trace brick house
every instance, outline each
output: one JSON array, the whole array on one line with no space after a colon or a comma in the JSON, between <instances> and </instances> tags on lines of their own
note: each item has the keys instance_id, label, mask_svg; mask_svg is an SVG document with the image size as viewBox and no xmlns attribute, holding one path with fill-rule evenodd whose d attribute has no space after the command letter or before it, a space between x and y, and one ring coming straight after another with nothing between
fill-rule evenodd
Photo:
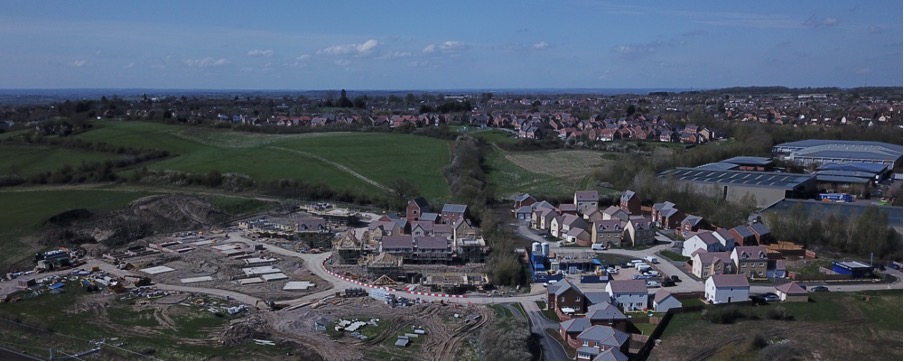
<instances>
[{"instance_id":1,"label":"brick house","mask_svg":"<svg viewBox=\"0 0 904 362\"><path fill-rule=\"evenodd\" d=\"M425 213L430 212L430 207L426 200L422 197L419 197L412 200L409 200L406 209L406 219L410 222L416 221L420 220L421 214Z\"/></svg>"},{"instance_id":2,"label":"brick house","mask_svg":"<svg viewBox=\"0 0 904 362\"><path fill-rule=\"evenodd\" d=\"M626 190L620 197L619 204L619 208L626 211L632 215L641 215L641 202L639 197L635 192L630 190Z\"/></svg>"},{"instance_id":3,"label":"brick house","mask_svg":"<svg viewBox=\"0 0 904 362\"><path fill-rule=\"evenodd\" d=\"M735 265L737 273L752 278L765 278L767 274L767 266L769 261L767 252L763 246L736 246L731 255L731 259Z\"/></svg>"}]
</instances>

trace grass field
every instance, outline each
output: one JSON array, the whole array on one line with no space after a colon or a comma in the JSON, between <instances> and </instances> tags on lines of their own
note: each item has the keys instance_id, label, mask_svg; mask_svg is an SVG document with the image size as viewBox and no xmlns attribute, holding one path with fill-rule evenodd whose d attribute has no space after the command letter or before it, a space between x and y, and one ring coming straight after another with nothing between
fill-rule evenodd
<instances>
[{"instance_id":1,"label":"grass field","mask_svg":"<svg viewBox=\"0 0 904 362\"><path fill-rule=\"evenodd\" d=\"M114 159L119 156L113 154L39 146L19 145L1 145L0 150L0 175L18 175L24 178L32 177L42 172L55 170L67 165L77 168L83 162L90 162Z\"/></svg>"},{"instance_id":2,"label":"grass field","mask_svg":"<svg viewBox=\"0 0 904 362\"><path fill-rule=\"evenodd\" d=\"M796 358L793 354L784 355L782 359L800 358L806 360L902 360L902 295L900 290L841 293L811 293L809 303L777 303L766 306L755 306L739 307L738 310L748 316L728 325L714 324L702 319L700 312L692 312L675 315L661 337L663 343L653 349L650 360L686 360L698 357L711 360L742 360L759 359L761 350L750 348L748 344L753 336L760 335L769 343L779 342L797 353ZM781 308L794 316L792 321L776 321L768 318L768 311Z\"/></svg>"},{"instance_id":3,"label":"grass field","mask_svg":"<svg viewBox=\"0 0 904 362\"><path fill-rule=\"evenodd\" d=\"M309 183L322 183L338 189L372 193L381 192L379 187L397 178L406 178L419 187L422 194L430 200L444 200L448 195L448 188L442 175L442 168L449 162L449 149L446 141L419 136L376 133L322 133L291 135L249 134L226 130L137 122L99 121L95 130L75 136L83 139L144 148L167 149L173 156L165 160L148 165L150 169L203 173L213 170L246 174L258 180L297 178Z\"/></svg>"},{"instance_id":4,"label":"grass field","mask_svg":"<svg viewBox=\"0 0 904 362\"><path fill-rule=\"evenodd\" d=\"M27 242L20 241L23 237L34 233L52 216L71 209L84 208L93 211L114 209L122 207L139 198L150 194L143 192L132 192L85 190L0 191L0 205L9 205L0 209L0 265L11 265L22 260L31 260L31 255L40 248Z\"/></svg>"},{"instance_id":5,"label":"grass field","mask_svg":"<svg viewBox=\"0 0 904 362\"><path fill-rule=\"evenodd\" d=\"M504 197L512 194L525 192L537 195L544 195L556 197L570 196L577 190L598 190L603 194L614 191L595 186L592 179L592 173L600 168L607 162L612 162L607 157L611 158L611 154L593 151L573 150L561 150L521 152L510 152L495 147L486 160L490 170L488 177L490 184L495 188L497 196Z\"/></svg>"}]
</instances>

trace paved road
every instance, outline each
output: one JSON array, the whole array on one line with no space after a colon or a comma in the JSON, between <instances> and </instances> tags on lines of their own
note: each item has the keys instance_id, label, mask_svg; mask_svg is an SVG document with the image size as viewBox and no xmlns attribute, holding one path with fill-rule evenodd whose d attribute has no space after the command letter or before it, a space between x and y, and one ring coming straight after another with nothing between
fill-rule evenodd
<instances>
[{"instance_id":1,"label":"paved road","mask_svg":"<svg viewBox=\"0 0 904 362\"><path fill-rule=\"evenodd\" d=\"M545 317L535 302L531 301L521 302L530 321L531 333L536 334L539 338L540 346L542 350L542 356L544 361L562 361L571 360L567 355L562 345L555 339L549 336L545 330L549 328L558 330L559 323L551 321Z\"/></svg>"}]
</instances>

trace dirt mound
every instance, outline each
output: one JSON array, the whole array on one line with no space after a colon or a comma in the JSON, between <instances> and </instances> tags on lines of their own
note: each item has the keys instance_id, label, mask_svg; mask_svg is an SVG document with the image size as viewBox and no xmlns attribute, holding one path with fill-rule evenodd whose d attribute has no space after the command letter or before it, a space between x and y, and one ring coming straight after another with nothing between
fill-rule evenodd
<instances>
[{"instance_id":1,"label":"dirt mound","mask_svg":"<svg viewBox=\"0 0 904 362\"><path fill-rule=\"evenodd\" d=\"M77 222L67 223L49 222L42 241L47 244L71 243L69 244L100 243L108 247L118 247L138 239L154 235L201 228L207 226L219 224L226 221L227 215L217 210L205 200L192 196L177 194L151 196L136 200L123 209L91 215L76 213L79 217ZM60 215L70 216L68 211ZM63 219L72 220L71 216ZM61 219L58 214L55 220Z\"/></svg>"}]
</instances>

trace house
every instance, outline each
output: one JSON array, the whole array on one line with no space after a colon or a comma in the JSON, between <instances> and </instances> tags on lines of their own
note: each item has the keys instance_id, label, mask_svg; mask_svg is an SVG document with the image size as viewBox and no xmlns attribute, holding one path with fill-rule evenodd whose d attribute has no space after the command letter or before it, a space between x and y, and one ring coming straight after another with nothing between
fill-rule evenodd
<instances>
[{"instance_id":1,"label":"house","mask_svg":"<svg viewBox=\"0 0 904 362\"><path fill-rule=\"evenodd\" d=\"M719 239L723 246L723 250L733 250L735 246L735 239L729 229L720 228L715 231L714 237L715 235Z\"/></svg>"},{"instance_id":2,"label":"house","mask_svg":"<svg viewBox=\"0 0 904 362\"><path fill-rule=\"evenodd\" d=\"M758 245L762 245L771 244L776 242L775 238L772 236L770 231L764 224L760 223L753 223L748 227L756 240Z\"/></svg>"},{"instance_id":3,"label":"house","mask_svg":"<svg viewBox=\"0 0 904 362\"><path fill-rule=\"evenodd\" d=\"M410 234L415 237L433 235L434 233L434 222L427 220L419 220L421 221L416 221L412 223L411 231Z\"/></svg>"},{"instance_id":4,"label":"house","mask_svg":"<svg viewBox=\"0 0 904 362\"><path fill-rule=\"evenodd\" d=\"M558 216L557 212L553 209L549 208L538 208L533 211L532 216L532 228L540 230L547 230L551 229L551 225L553 220Z\"/></svg>"},{"instance_id":5,"label":"house","mask_svg":"<svg viewBox=\"0 0 904 362\"><path fill-rule=\"evenodd\" d=\"M419 222L420 221L427 221L433 223L439 223L441 220L441 215L437 213L430 212L426 212L421 215Z\"/></svg>"},{"instance_id":6,"label":"house","mask_svg":"<svg viewBox=\"0 0 904 362\"><path fill-rule=\"evenodd\" d=\"M676 208L674 203L668 202L654 204L652 215L657 227L664 229L673 229L678 228L679 224L684 217L684 213Z\"/></svg>"},{"instance_id":7,"label":"house","mask_svg":"<svg viewBox=\"0 0 904 362\"><path fill-rule=\"evenodd\" d=\"M701 249L705 252L717 252L726 250L722 242L717 238L716 233L709 231L704 231L695 234L683 242L682 253L683 256L690 257L696 252Z\"/></svg>"},{"instance_id":8,"label":"house","mask_svg":"<svg viewBox=\"0 0 904 362\"><path fill-rule=\"evenodd\" d=\"M598 303L593 304L586 308L586 318L590 320L590 325L604 325L623 331L628 331L627 318L622 311L607 301L603 301ZM590 298L588 297L588 303Z\"/></svg>"},{"instance_id":9,"label":"house","mask_svg":"<svg viewBox=\"0 0 904 362\"><path fill-rule=\"evenodd\" d=\"M547 309L555 310L558 314L566 316L577 314L582 314L586 311L585 307L586 303L584 299L584 293L568 279L563 279L557 283L550 285L547 290Z\"/></svg>"},{"instance_id":10,"label":"house","mask_svg":"<svg viewBox=\"0 0 904 362\"><path fill-rule=\"evenodd\" d=\"M680 308L684 305L668 291L664 289L661 289L653 295L652 300L653 309L657 312L666 312L670 309L675 308Z\"/></svg>"},{"instance_id":11,"label":"house","mask_svg":"<svg viewBox=\"0 0 904 362\"><path fill-rule=\"evenodd\" d=\"M776 293L781 301L786 302L808 302L808 291L795 282L790 282L775 287Z\"/></svg>"},{"instance_id":12,"label":"house","mask_svg":"<svg viewBox=\"0 0 904 362\"><path fill-rule=\"evenodd\" d=\"M749 283L744 275L736 274L723 274L719 275L711 275L705 282L704 296L707 301L713 304L729 303L747 301L749 298L749 291L750 287Z\"/></svg>"},{"instance_id":13,"label":"house","mask_svg":"<svg viewBox=\"0 0 904 362\"><path fill-rule=\"evenodd\" d=\"M421 214L425 213L430 212L430 207L426 200L422 197L419 197L412 200L409 200L406 209L406 219L410 222L416 221L420 220Z\"/></svg>"},{"instance_id":14,"label":"house","mask_svg":"<svg viewBox=\"0 0 904 362\"><path fill-rule=\"evenodd\" d=\"M583 215L591 208L596 209L598 206L599 199L599 195L597 191L578 191L574 193L574 203L576 206L577 211Z\"/></svg>"},{"instance_id":15,"label":"house","mask_svg":"<svg viewBox=\"0 0 904 362\"><path fill-rule=\"evenodd\" d=\"M702 229L705 230L711 230L711 225L705 220L702 217L693 215L688 215L680 222L680 233L683 237L687 238L690 232L696 232Z\"/></svg>"},{"instance_id":16,"label":"house","mask_svg":"<svg viewBox=\"0 0 904 362\"><path fill-rule=\"evenodd\" d=\"M734 272L735 268L729 252L706 252L699 249L691 258L691 273L698 278L705 279L712 275L731 274Z\"/></svg>"},{"instance_id":17,"label":"house","mask_svg":"<svg viewBox=\"0 0 904 362\"><path fill-rule=\"evenodd\" d=\"M581 347L577 348L576 352L576 360L594 360L600 353L610 350L617 350L623 354L627 354L630 337L628 333L606 326L591 326L578 335L577 338L581 343Z\"/></svg>"},{"instance_id":18,"label":"house","mask_svg":"<svg viewBox=\"0 0 904 362\"><path fill-rule=\"evenodd\" d=\"M592 361L629 361L628 356L623 352L617 349L606 349L608 350L601 351L600 354L595 357Z\"/></svg>"},{"instance_id":19,"label":"house","mask_svg":"<svg viewBox=\"0 0 904 362\"><path fill-rule=\"evenodd\" d=\"M611 206L602 211L602 220L611 220L615 219L623 221L627 221L631 215L625 210L614 206Z\"/></svg>"},{"instance_id":20,"label":"house","mask_svg":"<svg viewBox=\"0 0 904 362\"><path fill-rule=\"evenodd\" d=\"M746 225L741 225L731 229L730 232L732 236L735 240L735 245L741 246L748 245L756 245L756 238L755 236Z\"/></svg>"},{"instance_id":21,"label":"house","mask_svg":"<svg viewBox=\"0 0 904 362\"><path fill-rule=\"evenodd\" d=\"M531 215L533 211L532 207L528 205L529 206L523 206L515 209L515 217L519 222L523 222L528 223L531 219Z\"/></svg>"},{"instance_id":22,"label":"house","mask_svg":"<svg viewBox=\"0 0 904 362\"><path fill-rule=\"evenodd\" d=\"M785 264L783 260L779 259L774 260L770 259L767 263L767 278L772 279L783 278L787 278L787 269Z\"/></svg>"},{"instance_id":23,"label":"house","mask_svg":"<svg viewBox=\"0 0 904 362\"><path fill-rule=\"evenodd\" d=\"M591 241L591 234L587 232L584 228L572 227L565 235L565 240L570 243L575 243L579 246L586 247L590 247L592 242Z\"/></svg>"},{"instance_id":24,"label":"house","mask_svg":"<svg viewBox=\"0 0 904 362\"><path fill-rule=\"evenodd\" d=\"M655 229L653 223L649 218L641 216L631 216L628 221L625 227L626 234L625 241L629 246L647 245L651 245L655 243Z\"/></svg>"},{"instance_id":25,"label":"house","mask_svg":"<svg viewBox=\"0 0 904 362\"><path fill-rule=\"evenodd\" d=\"M520 208L525 206L529 206L537 202L535 198L528 194L524 193L516 196L515 201L513 208L516 210Z\"/></svg>"},{"instance_id":26,"label":"house","mask_svg":"<svg viewBox=\"0 0 904 362\"><path fill-rule=\"evenodd\" d=\"M399 220L387 221L376 221L369 224L368 231L371 242L379 242L383 237L390 236L397 236L405 233L408 224L407 220L397 219Z\"/></svg>"},{"instance_id":27,"label":"house","mask_svg":"<svg viewBox=\"0 0 904 362\"><path fill-rule=\"evenodd\" d=\"M470 221L467 219L462 217L452 222L452 228L453 236L454 240L463 240L461 239L472 240L477 237L477 228L471 225Z\"/></svg>"},{"instance_id":28,"label":"house","mask_svg":"<svg viewBox=\"0 0 904 362\"><path fill-rule=\"evenodd\" d=\"M731 253L731 259L735 265L737 273L750 278L765 278L767 273L768 255L764 247L760 246L736 246Z\"/></svg>"},{"instance_id":29,"label":"house","mask_svg":"<svg viewBox=\"0 0 904 362\"><path fill-rule=\"evenodd\" d=\"M570 214L577 215L577 206L574 204L560 204L558 208L559 213L562 214Z\"/></svg>"},{"instance_id":30,"label":"house","mask_svg":"<svg viewBox=\"0 0 904 362\"><path fill-rule=\"evenodd\" d=\"M603 216L603 211L598 209L599 208L591 208L593 209L588 209L586 213L583 214L583 218L591 223L595 221L603 220L604 214Z\"/></svg>"},{"instance_id":31,"label":"house","mask_svg":"<svg viewBox=\"0 0 904 362\"><path fill-rule=\"evenodd\" d=\"M634 192L630 190L626 190L626 191L622 193L619 203L619 208L626 211L628 214L635 215L641 215L641 202L639 196Z\"/></svg>"},{"instance_id":32,"label":"house","mask_svg":"<svg viewBox=\"0 0 904 362\"><path fill-rule=\"evenodd\" d=\"M445 224L450 224L456 220L460 218L467 218L467 205L453 204L445 204L442 209L441 214L441 222Z\"/></svg>"},{"instance_id":33,"label":"house","mask_svg":"<svg viewBox=\"0 0 904 362\"><path fill-rule=\"evenodd\" d=\"M625 311L639 310L643 310L647 309L648 304L648 293L645 280L612 280L607 284L605 289L609 294L612 301L611 304L621 308Z\"/></svg>"},{"instance_id":34,"label":"house","mask_svg":"<svg viewBox=\"0 0 904 362\"><path fill-rule=\"evenodd\" d=\"M587 226L586 222L581 218L573 214L565 214L554 218L550 224L550 234L555 237L564 238L569 231L574 228L578 228L585 229ZM589 233L587 239L589 240Z\"/></svg>"},{"instance_id":35,"label":"house","mask_svg":"<svg viewBox=\"0 0 904 362\"><path fill-rule=\"evenodd\" d=\"M410 235L400 235L396 236L384 236L379 243L379 252L390 254L403 258L411 258L414 253L414 238Z\"/></svg>"},{"instance_id":36,"label":"house","mask_svg":"<svg viewBox=\"0 0 904 362\"><path fill-rule=\"evenodd\" d=\"M570 346L576 349L580 347L582 342L576 338L586 329L590 328L592 326L589 318L575 318L566 320L560 323L559 328L559 333L562 339Z\"/></svg>"},{"instance_id":37,"label":"house","mask_svg":"<svg viewBox=\"0 0 904 362\"><path fill-rule=\"evenodd\" d=\"M621 247L624 236L624 229L626 223L620 220L601 220L593 222L591 229L591 239L593 244L598 244L604 247Z\"/></svg>"},{"instance_id":38,"label":"house","mask_svg":"<svg viewBox=\"0 0 904 362\"><path fill-rule=\"evenodd\" d=\"M302 233L325 233L331 231L327 222L324 218L316 218L304 217L297 220L296 228L297 232Z\"/></svg>"}]
</instances>

